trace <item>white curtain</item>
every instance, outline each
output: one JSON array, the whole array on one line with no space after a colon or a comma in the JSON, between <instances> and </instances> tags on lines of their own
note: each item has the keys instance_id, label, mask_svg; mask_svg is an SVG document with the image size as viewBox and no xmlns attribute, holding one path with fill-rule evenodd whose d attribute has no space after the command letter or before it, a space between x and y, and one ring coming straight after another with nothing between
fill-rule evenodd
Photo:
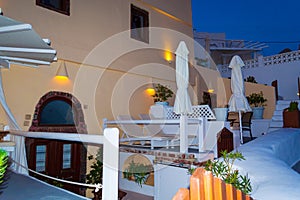
<instances>
[{"instance_id":1,"label":"white curtain","mask_svg":"<svg viewBox=\"0 0 300 200\"><path fill-rule=\"evenodd\" d=\"M20 136L11 136L11 140L15 142L16 146L15 151L12 155L12 159L18 163L20 163L18 164L14 164L14 168L16 172L24 174L28 174L27 165L26 153L25 146L25 142L24 137ZM9 128L15 130L21 130L21 129L18 124L11 111L7 104L4 93L2 83L2 72L0 69L0 98L1 104L6 114L9 125ZM22 168L19 164L21 164L23 166Z\"/></svg>"}]
</instances>

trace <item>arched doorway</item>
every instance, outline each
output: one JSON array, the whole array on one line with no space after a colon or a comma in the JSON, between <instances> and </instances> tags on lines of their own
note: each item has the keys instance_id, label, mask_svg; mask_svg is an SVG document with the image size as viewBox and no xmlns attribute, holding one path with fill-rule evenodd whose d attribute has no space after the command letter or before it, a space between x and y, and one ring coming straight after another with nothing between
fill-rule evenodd
<instances>
[{"instance_id":1,"label":"arched doorway","mask_svg":"<svg viewBox=\"0 0 300 200\"><path fill-rule=\"evenodd\" d=\"M29 168L42 173L55 177L67 180L81 182L85 182L87 153L86 149L82 143L76 142L28 138L26 141L27 159ZM39 102L36 106L32 124L29 131L38 132L53 132L76 133L87 133L83 113L80 102L73 96L67 93L56 91L51 91L40 98ZM51 184L62 187L73 192L83 195L85 194L85 189L72 185L63 183L63 184L32 174L34 176Z\"/></svg>"}]
</instances>

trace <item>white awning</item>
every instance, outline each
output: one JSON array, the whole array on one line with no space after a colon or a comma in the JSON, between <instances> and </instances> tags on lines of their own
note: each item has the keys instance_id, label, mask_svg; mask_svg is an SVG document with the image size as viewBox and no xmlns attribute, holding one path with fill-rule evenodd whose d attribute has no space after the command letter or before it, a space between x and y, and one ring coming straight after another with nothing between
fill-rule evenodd
<instances>
[{"instance_id":1,"label":"white awning","mask_svg":"<svg viewBox=\"0 0 300 200\"><path fill-rule=\"evenodd\" d=\"M32 28L31 24L25 24L4 16L0 15L0 64L2 67L9 68L10 63L36 67L36 66L41 65L50 65L50 63L56 60L56 50L52 49L49 45L47 40L43 40Z\"/></svg>"}]
</instances>

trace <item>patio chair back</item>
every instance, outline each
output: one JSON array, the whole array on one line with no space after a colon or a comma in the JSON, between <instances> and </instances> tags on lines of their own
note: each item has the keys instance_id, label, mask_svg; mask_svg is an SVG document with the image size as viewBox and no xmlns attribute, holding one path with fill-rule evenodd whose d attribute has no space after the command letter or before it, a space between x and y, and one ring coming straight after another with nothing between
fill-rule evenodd
<instances>
[{"instance_id":1,"label":"patio chair back","mask_svg":"<svg viewBox=\"0 0 300 200\"><path fill-rule=\"evenodd\" d=\"M127 138L132 137L143 137L144 135L144 131L143 127L140 126L133 123L134 124L119 124L121 128L123 131L123 137ZM132 116L128 115L118 115L117 118L117 120L135 120Z\"/></svg>"},{"instance_id":2,"label":"patio chair back","mask_svg":"<svg viewBox=\"0 0 300 200\"><path fill-rule=\"evenodd\" d=\"M248 131L250 134L251 141L253 138L251 128L251 122L253 114L253 112L251 111L247 112L244 112L242 115L242 130L244 131Z\"/></svg>"}]
</instances>

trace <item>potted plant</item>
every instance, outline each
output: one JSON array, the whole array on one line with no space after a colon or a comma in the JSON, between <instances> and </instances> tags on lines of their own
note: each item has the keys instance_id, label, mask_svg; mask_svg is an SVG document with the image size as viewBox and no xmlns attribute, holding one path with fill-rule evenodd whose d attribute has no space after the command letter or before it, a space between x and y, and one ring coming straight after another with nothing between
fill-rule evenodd
<instances>
[{"instance_id":1,"label":"potted plant","mask_svg":"<svg viewBox=\"0 0 300 200\"><path fill-rule=\"evenodd\" d=\"M151 165L147 165L140 163L136 163L132 161L133 162L130 162L128 167L127 167L123 173L123 177L131 181L135 181L141 188L143 183L144 184L145 184L150 174L153 170L153 166Z\"/></svg>"},{"instance_id":2,"label":"potted plant","mask_svg":"<svg viewBox=\"0 0 300 200\"><path fill-rule=\"evenodd\" d=\"M168 99L172 97L174 93L173 92L169 87L159 84L157 84L154 89L155 89L155 94L153 95L152 96L154 100L155 103L157 104L168 105L168 102L166 102ZM162 102L164 103L161 103Z\"/></svg>"},{"instance_id":3,"label":"potted plant","mask_svg":"<svg viewBox=\"0 0 300 200\"><path fill-rule=\"evenodd\" d=\"M246 175L240 175L239 170L233 168L233 165L236 160L245 160L244 156L239 152L233 152L233 151L229 153L225 150L220 152L223 160L213 160L215 161L208 160L205 165L205 170L210 171L212 172L213 176L217 177L224 181L224 182L228 184L232 184L236 189L241 190L244 194L248 194L251 193L252 189L251 183L249 177Z\"/></svg>"},{"instance_id":4,"label":"potted plant","mask_svg":"<svg viewBox=\"0 0 300 200\"><path fill-rule=\"evenodd\" d=\"M265 99L262 91L258 92L260 93L253 93L248 96L247 95L247 99L252 109L253 113L252 119L263 119L264 106L266 106L267 99Z\"/></svg>"},{"instance_id":5,"label":"potted plant","mask_svg":"<svg viewBox=\"0 0 300 200\"><path fill-rule=\"evenodd\" d=\"M256 81L254 76L248 76L245 80L245 82L257 83L257 81Z\"/></svg>"},{"instance_id":6,"label":"potted plant","mask_svg":"<svg viewBox=\"0 0 300 200\"><path fill-rule=\"evenodd\" d=\"M300 112L298 108L298 102L296 101L291 101L289 107L283 110L283 127L286 128L290 127L291 128L300 128Z\"/></svg>"},{"instance_id":7,"label":"potted plant","mask_svg":"<svg viewBox=\"0 0 300 200\"><path fill-rule=\"evenodd\" d=\"M97 184L102 183L102 182L103 164L101 160L102 160L101 157L102 153L100 149L99 149L96 155L96 158L90 167L90 171L86 176L86 182L89 184ZM94 196L93 200L100 200L102 196L102 191L101 189L97 192L93 191ZM89 157L88 155L88 160L93 160L95 156L91 155Z\"/></svg>"}]
</instances>

